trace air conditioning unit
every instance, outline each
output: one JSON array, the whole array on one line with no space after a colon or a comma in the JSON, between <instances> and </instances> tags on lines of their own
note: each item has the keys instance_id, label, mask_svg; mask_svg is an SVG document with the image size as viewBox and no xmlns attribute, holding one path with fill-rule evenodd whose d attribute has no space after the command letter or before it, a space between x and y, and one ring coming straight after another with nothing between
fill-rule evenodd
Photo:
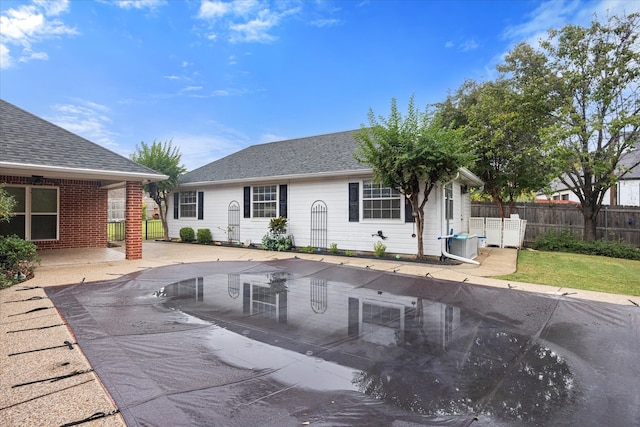
<instances>
[{"instance_id":1,"label":"air conditioning unit","mask_svg":"<svg viewBox=\"0 0 640 427\"><path fill-rule=\"evenodd\" d=\"M456 234L452 239L450 249L449 247L449 252L454 255L469 259L473 259L477 257L478 253L478 244L477 235L473 234Z\"/></svg>"}]
</instances>

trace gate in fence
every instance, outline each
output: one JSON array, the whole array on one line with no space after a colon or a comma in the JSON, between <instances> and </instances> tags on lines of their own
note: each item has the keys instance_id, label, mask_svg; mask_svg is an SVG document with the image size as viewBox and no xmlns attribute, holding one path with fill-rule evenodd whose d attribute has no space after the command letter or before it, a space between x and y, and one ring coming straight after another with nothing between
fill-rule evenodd
<instances>
[{"instance_id":1,"label":"gate in fence","mask_svg":"<svg viewBox=\"0 0 640 427\"><path fill-rule=\"evenodd\" d=\"M142 222L142 238L145 240L162 239L164 236L164 232L161 221L157 220L147 220ZM114 242L117 241L125 241L126 233L126 221L110 221L107 225L107 235L108 241Z\"/></svg>"}]
</instances>

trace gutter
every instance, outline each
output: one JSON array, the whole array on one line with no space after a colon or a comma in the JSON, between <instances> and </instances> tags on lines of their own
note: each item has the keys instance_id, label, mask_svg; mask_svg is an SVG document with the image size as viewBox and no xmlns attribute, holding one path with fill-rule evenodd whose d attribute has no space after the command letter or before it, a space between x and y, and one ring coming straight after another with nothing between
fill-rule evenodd
<instances>
[{"instance_id":1,"label":"gutter","mask_svg":"<svg viewBox=\"0 0 640 427\"><path fill-rule=\"evenodd\" d=\"M35 174L42 174L49 178L59 178L63 179L74 178L80 178L85 179L90 178L99 180L100 179L114 180L115 179L126 180L131 179L150 182L162 181L170 178L165 175L157 173L130 172L122 171L116 171L76 168L72 168L31 164L7 162L0 162L0 172L4 174L13 174L16 172L22 172L18 176L27 176Z\"/></svg>"}]
</instances>

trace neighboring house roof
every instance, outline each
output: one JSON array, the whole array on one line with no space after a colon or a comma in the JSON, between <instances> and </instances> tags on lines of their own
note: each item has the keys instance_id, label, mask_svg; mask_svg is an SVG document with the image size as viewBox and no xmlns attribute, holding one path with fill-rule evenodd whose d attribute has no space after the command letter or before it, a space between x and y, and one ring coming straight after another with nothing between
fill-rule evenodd
<instances>
[{"instance_id":1,"label":"neighboring house roof","mask_svg":"<svg viewBox=\"0 0 640 427\"><path fill-rule=\"evenodd\" d=\"M67 178L104 180L106 184L128 180L147 181L157 181L167 179L167 177L49 122L0 99L0 173L25 176L38 175L53 178Z\"/></svg>"},{"instance_id":2,"label":"neighboring house roof","mask_svg":"<svg viewBox=\"0 0 640 427\"><path fill-rule=\"evenodd\" d=\"M640 179L640 146L632 151L623 154L620 159L618 167L618 170L622 169L631 168L628 172L621 175L620 180L635 180ZM571 189L557 178L550 183L550 188L555 192L570 191ZM544 194L543 192L539 192L538 195ZM635 167L631 166L635 165Z\"/></svg>"},{"instance_id":3,"label":"neighboring house roof","mask_svg":"<svg viewBox=\"0 0 640 427\"><path fill-rule=\"evenodd\" d=\"M357 161L354 157L358 144L353 136L358 130L340 132L255 145L249 147L187 173L180 178L180 184L184 185L206 183L234 182L263 180L275 178L293 178L367 174L372 171L370 167ZM461 168L461 178L473 185L483 185L482 181L468 170Z\"/></svg>"},{"instance_id":4,"label":"neighboring house roof","mask_svg":"<svg viewBox=\"0 0 640 427\"><path fill-rule=\"evenodd\" d=\"M631 180L640 179L640 146L634 150L623 155L620 162L621 165L626 168L631 168L630 171L622 175L620 179L627 180ZM635 165L635 167L631 166Z\"/></svg>"}]
</instances>

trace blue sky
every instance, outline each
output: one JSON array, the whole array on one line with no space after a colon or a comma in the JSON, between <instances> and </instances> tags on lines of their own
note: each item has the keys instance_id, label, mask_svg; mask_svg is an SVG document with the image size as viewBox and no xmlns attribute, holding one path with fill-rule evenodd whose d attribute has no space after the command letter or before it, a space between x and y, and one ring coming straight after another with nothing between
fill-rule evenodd
<instances>
[{"instance_id":1,"label":"blue sky","mask_svg":"<svg viewBox=\"0 0 640 427\"><path fill-rule=\"evenodd\" d=\"M108 1L2 0L0 4L0 97L5 100L127 157L141 141L172 139L181 152L184 165L191 170L252 144L355 129L366 122L369 109L386 116L394 96L402 109L413 93L418 107L441 101L467 79L483 80L493 78L496 63L519 41L534 43L550 29L570 23L588 25L596 12L600 16L640 11L640 1L514 0L451 0L396 1L282 0L276 1L148 0Z\"/></svg>"}]
</instances>

